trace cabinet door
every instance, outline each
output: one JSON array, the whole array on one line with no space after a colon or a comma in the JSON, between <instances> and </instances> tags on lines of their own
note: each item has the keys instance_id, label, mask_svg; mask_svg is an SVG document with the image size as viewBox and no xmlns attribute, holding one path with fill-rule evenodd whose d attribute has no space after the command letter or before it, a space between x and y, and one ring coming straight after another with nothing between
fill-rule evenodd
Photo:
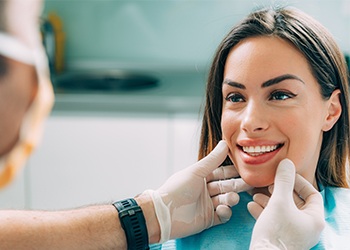
<instances>
[{"instance_id":1,"label":"cabinet door","mask_svg":"<svg viewBox=\"0 0 350 250\"><path fill-rule=\"evenodd\" d=\"M199 145L199 141L201 129L201 125L199 115L195 114L177 114L173 116L172 123L171 136L173 144L172 165L173 167L172 172L176 172L180 170L197 162L198 151Z\"/></svg>"},{"instance_id":2,"label":"cabinet door","mask_svg":"<svg viewBox=\"0 0 350 250\"><path fill-rule=\"evenodd\" d=\"M168 171L168 136L169 120L167 116L156 115L152 116L132 113L132 115L118 114L107 116L82 116L58 115L50 117L46 125L45 134L41 145L32 157L29 164L30 207L36 209L53 209L70 208L93 203L107 202L134 196L146 189L155 189L165 181Z\"/></svg>"}]
</instances>

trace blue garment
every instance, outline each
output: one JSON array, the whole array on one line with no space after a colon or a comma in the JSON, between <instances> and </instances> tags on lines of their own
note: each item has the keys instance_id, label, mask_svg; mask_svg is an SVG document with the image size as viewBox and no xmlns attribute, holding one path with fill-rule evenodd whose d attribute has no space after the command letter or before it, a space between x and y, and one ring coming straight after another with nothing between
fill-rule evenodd
<instances>
[{"instance_id":1,"label":"blue garment","mask_svg":"<svg viewBox=\"0 0 350 250\"><path fill-rule=\"evenodd\" d=\"M246 193L240 193L240 203L232 208L232 216L229 222L225 224L213 227L198 234L186 238L180 239L176 241L176 249L183 250L207 249L209 250L240 249L249 249L251 235L255 220L249 213L247 209L247 203L252 200L251 196ZM321 192L324 200L326 227L322 233L320 241L312 250L327 249L334 249L338 250L345 249L350 249L350 189L329 187L325 187Z\"/></svg>"},{"instance_id":2,"label":"blue garment","mask_svg":"<svg viewBox=\"0 0 350 250\"><path fill-rule=\"evenodd\" d=\"M350 189L330 187L325 187L321 192L324 200L325 214L326 226L321 236L320 242L312 250L327 249L335 249L339 250L346 249L350 249Z\"/></svg>"}]
</instances>

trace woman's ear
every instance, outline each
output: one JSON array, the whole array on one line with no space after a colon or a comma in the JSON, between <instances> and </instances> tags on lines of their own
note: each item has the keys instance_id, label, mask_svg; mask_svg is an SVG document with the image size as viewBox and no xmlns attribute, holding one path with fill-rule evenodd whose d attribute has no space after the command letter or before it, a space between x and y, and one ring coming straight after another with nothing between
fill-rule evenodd
<instances>
[{"instance_id":1,"label":"woman's ear","mask_svg":"<svg viewBox=\"0 0 350 250\"><path fill-rule=\"evenodd\" d=\"M335 89L337 90L334 90L331 96L327 102L328 104L328 109L326 118L325 122L323 126L323 131L325 131L325 132L330 130L338 120L341 114L342 110L342 108L340 100L340 95L341 93L339 89Z\"/></svg>"}]
</instances>

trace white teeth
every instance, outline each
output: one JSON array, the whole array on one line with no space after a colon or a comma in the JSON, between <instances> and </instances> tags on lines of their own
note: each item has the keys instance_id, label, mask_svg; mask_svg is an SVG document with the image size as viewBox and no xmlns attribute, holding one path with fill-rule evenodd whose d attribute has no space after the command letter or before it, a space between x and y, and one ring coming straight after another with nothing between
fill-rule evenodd
<instances>
[{"instance_id":1,"label":"white teeth","mask_svg":"<svg viewBox=\"0 0 350 250\"><path fill-rule=\"evenodd\" d=\"M255 153L256 154L261 154L273 151L277 149L277 145L272 145L274 146L247 146L243 147L243 151L249 154Z\"/></svg>"}]
</instances>

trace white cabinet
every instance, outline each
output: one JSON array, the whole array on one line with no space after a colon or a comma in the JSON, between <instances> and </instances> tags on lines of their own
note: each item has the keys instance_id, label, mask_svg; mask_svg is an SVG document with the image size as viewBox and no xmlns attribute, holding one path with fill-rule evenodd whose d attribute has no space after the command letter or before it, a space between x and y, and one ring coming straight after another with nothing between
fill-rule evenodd
<instances>
[{"instance_id":1,"label":"white cabinet","mask_svg":"<svg viewBox=\"0 0 350 250\"><path fill-rule=\"evenodd\" d=\"M110 201L136 195L147 188L156 188L166 179L169 148L169 137L168 133L169 121L167 115L146 116L141 114L134 113L130 115L118 114L103 116L88 116L57 115L49 118L45 131L44 139L41 145L31 159L29 163L30 195L30 207L37 209L50 209L69 208L94 203Z\"/></svg>"},{"instance_id":2,"label":"white cabinet","mask_svg":"<svg viewBox=\"0 0 350 250\"><path fill-rule=\"evenodd\" d=\"M192 113L194 114L173 114L171 122L171 127L172 129L170 133L172 140L171 144L172 146L170 157L172 157L170 161L173 167L172 172L176 172L196 162L197 162L199 140L201 129L201 122L198 114Z\"/></svg>"},{"instance_id":3,"label":"white cabinet","mask_svg":"<svg viewBox=\"0 0 350 250\"><path fill-rule=\"evenodd\" d=\"M50 117L47 122L42 143L31 158L28 165L28 207L35 209L54 209L71 208L89 204L112 201L136 195L146 189L154 189L160 186L170 174L195 162L197 157L198 115L177 115L166 113L155 114L131 113L127 114L119 113L77 115L68 112L64 114L57 114Z\"/></svg>"}]
</instances>

